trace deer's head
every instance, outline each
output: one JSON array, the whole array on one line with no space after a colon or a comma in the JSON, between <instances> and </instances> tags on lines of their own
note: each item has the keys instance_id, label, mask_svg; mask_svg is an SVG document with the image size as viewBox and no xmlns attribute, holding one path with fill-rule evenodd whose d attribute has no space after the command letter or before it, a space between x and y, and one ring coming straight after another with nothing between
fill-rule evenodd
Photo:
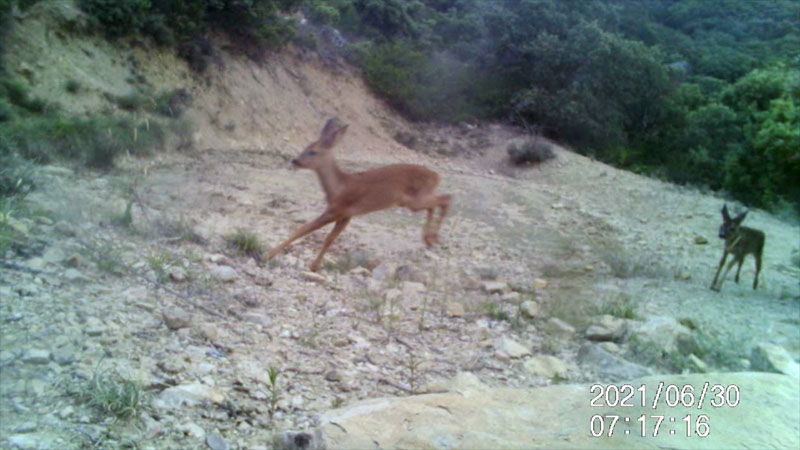
<instances>
[{"instance_id":1,"label":"deer's head","mask_svg":"<svg viewBox=\"0 0 800 450\"><path fill-rule=\"evenodd\" d=\"M329 163L329 161L332 157L332 149L341 139L348 127L349 126L335 117L328 120L322 130L319 138L307 146L296 158L292 159L292 164L298 167L311 169L315 169Z\"/></svg>"},{"instance_id":2,"label":"deer's head","mask_svg":"<svg viewBox=\"0 0 800 450\"><path fill-rule=\"evenodd\" d=\"M747 211L741 213L734 218L731 218L728 212L727 205L725 204L722 209L721 212L723 219L723 223L720 227L719 232L719 237L722 239L726 239L735 234L742 222L745 218L747 214Z\"/></svg>"}]
</instances>

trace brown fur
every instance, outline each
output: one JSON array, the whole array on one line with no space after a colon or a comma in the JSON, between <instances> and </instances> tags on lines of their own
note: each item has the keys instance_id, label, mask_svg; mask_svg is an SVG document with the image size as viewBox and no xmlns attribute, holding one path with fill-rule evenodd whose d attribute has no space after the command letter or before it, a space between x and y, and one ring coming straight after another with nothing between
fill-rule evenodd
<instances>
[{"instance_id":1,"label":"brown fur","mask_svg":"<svg viewBox=\"0 0 800 450\"><path fill-rule=\"evenodd\" d=\"M335 118L331 118L325 125L318 140L312 143L292 161L295 165L313 170L317 173L326 196L328 207L318 218L304 225L293 235L269 253L268 258L272 259L294 241L334 221L335 226L326 239L322 249L310 268L313 272L318 270L326 251L348 224L352 217L397 206L404 207L414 211L427 210L428 216L423 230L424 241L428 247L438 242L438 232L451 204L451 195L435 195L434 191L440 182L438 174L420 165L400 164L386 166L372 170L350 174L342 172L338 167L331 151L341 139L348 126ZM434 222L434 210L440 208L439 218Z\"/></svg>"},{"instance_id":2,"label":"brown fur","mask_svg":"<svg viewBox=\"0 0 800 450\"><path fill-rule=\"evenodd\" d=\"M763 251L765 243L765 235L763 231L741 226L741 222L746 218L747 212L742 213L731 220L726 204L722 210L723 221L719 233L720 238L725 239L723 254L711 286L711 290L720 291L722 284L734 264L738 262L738 266L734 281L738 284L741 268L746 255L752 254L755 258L756 268L753 284L753 289L757 289L759 276L761 270ZM720 272L724 264L728 254L734 255L718 284L717 283Z\"/></svg>"}]
</instances>

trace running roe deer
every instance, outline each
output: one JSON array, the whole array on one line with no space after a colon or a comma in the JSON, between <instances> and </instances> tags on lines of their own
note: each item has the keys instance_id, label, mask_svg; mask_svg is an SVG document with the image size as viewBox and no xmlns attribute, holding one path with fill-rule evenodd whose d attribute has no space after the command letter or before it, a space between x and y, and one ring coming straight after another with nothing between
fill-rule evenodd
<instances>
[{"instance_id":1,"label":"running roe deer","mask_svg":"<svg viewBox=\"0 0 800 450\"><path fill-rule=\"evenodd\" d=\"M752 289L757 289L762 260L763 250L765 242L765 234L761 230L740 226L747 214L747 210L731 220L725 203L722 209L723 222L719 231L719 237L725 240L723 254L711 286L711 290L720 291L722 284L734 264L739 263L734 282L739 283L739 276L744 259L749 253L755 257L756 270ZM734 255L717 285L718 275L724 264L728 254Z\"/></svg>"},{"instance_id":2,"label":"running roe deer","mask_svg":"<svg viewBox=\"0 0 800 450\"><path fill-rule=\"evenodd\" d=\"M451 195L437 195L433 193L439 182L438 174L420 165L396 164L358 173L345 173L340 170L333 156L332 149L340 141L348 126L337 118L332 118L327 121L318 139L307 146L291 163L296 166L316 171L326 196L328 207L319 217L305 224L294 234L268 254L270 260L296 240L334 221L335 226L327 237L319 254L310 267L310 271L317 271L327 250L348 224L352 217L397 206L405 207L413 211L428 210L427 220L423 230L424 241L428 247L438 242L438 232L451 204ZM434 211L437 207L441 209L438 219L434 222Z\"/></svg>"}]
</instances>

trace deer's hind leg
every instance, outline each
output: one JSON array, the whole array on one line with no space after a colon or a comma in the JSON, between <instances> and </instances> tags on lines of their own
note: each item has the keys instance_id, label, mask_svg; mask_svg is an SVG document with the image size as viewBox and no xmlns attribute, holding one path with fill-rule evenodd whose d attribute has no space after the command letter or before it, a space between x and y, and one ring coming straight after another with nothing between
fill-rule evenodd
<instances>
[{"instance_id":1,"label":"deer's hind leg","mask_svg":"<svg viewBox=\"0 0 800 450\"><path fill-rule=\"evenodd\" d=\"M740 273L743 263L745 256L742 256L742 257L738 259L738 264L737 271L735 277L735 281L737 284L739 283Z\"/></svg>"},{"instance_id":2,"label":"deer's hind leg","mask_svg":"<svg viewBox=\"0 0 800 450\"><path fill-rule=\"evenodd\" d=\"M409 199L400 205L403 206L414 212L422 210L427 210L427 220L423 228L423 235L425 244L430 247L438 242L438 225L440 225L442 216L440 214L440 219L434 223L434 212L436 208L442 206L440 198L431 194L414 197Z\"/></svg>"},{"instance_id":3,"label":"deer's hind leg","mask_svg":"<svg viewBox=\"0 0 800 450\"><path fill-rule=\"evenodd\" d=\"M762 258L760 254L756 254L758 255L755 255L756 265L756 269L755 276L753 284L753 288L754 290L757 288L758 284L759 276L761 269L762 262Z\"/></svg>"}]
</instances>

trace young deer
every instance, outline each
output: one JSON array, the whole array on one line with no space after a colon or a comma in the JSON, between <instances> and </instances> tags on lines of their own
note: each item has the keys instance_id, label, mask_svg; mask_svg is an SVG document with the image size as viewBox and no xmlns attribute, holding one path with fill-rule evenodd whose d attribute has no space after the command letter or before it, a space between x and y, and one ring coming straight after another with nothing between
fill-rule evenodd
<instances>
[{"instance_id":1,"label":"young deer","mask_svg":"<svg viewBox=\"0 0 800 450\"><path fill-rule=\"evenodd\" d=\"M712 290L719 291L732 266L738 262L738 266L734 282L739 283L739 276L744 259L749 253L754 256L756 264L756 271L752 289L757 289L759 275L761 268L763 250L765 242L765 233L756 229L740 226L747 214L747 210L731 220L725 203L722 209L723 222L719 231L719 237L725 240L723 255L711 286ZM733 259L729 263L721 280L717 285L718 276L724 264L728 254L733 255Z\"/></svg>"},{"instance_id":2,"label":"young deer","mask_svg":"<svg viewBox=\"0 0 800 450\"><path fill-rule=\"evenodd\" d=\"M269 253L267 259L271 259L296 240L334 221L335 226L327 237L319 254L310 267L310 271L317 271L327 250L348 224L352 217L397 206L405 207L413 211L427 210L427 221L424 227L424 241L428 247L438 242L438 232L451 204L451 195L437 195L433 193L439 182L438 174L422 166L406 164L397 164L357 173L345 173L340 170L333 156L332 149L340 141L348 126L335 117L327 121L318 140L310 144L291 162L296 166L313 170L317 173L326 197L328 207L319 217L304 225L293 235ZM434 211L437 207L441 209L438 219L434 221Z\"/></svg>"}]
</instances>

